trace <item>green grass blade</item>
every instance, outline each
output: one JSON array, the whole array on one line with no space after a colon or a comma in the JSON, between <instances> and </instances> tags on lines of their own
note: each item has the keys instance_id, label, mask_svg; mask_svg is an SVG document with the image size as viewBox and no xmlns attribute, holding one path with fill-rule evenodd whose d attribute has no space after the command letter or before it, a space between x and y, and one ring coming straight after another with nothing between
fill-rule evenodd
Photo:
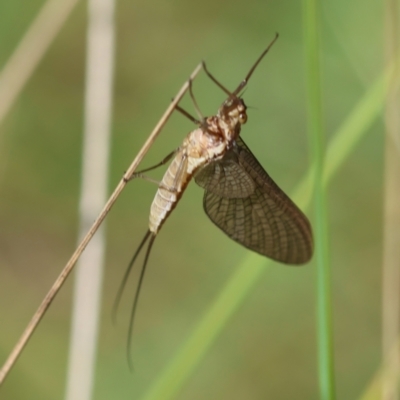
<instances>
[{"instance_id":1,"label":"green grass blade","mask_svg":"<svg viewBox=\"0 0 400 400\"><path fill-rule=\"evenodd\" d=\"M271 264L268 260L253 253L248 253L238 265L234 273L204 316L188 339L178 351L172 361L167 365L158 378L143 397L144 400L164 400L173 399L182 388L215 340L225 327L230 318L236 311L259 278L261 274L265 272ZM329 183L371 125L379 116L382 108L386 91L389 75L389 71L373 84L348 117L339 128L328 146L326 161L323 177L323 182L325 186ZM291 196L299 206L304 209L309 206L312 193L312 179L313 173L310 169Z\"/></svg>"},{"instance_id":2,"label":"green grass blade","mask_svg":"<svg viewBox=\"0 0 400 400\"><path fill-rule=\"evenodd\" d=\"M320 51L319 38L320 32L319 28L320 16L319 4L318 0L303 0L303 19L305 43L305 53L307 84L307 96L308 124L310 147L314 172L314 203L315 209L314 228L315 256L317 268L317 327L318 349L318 364L320 395L321 400L335 400L334 356L333 341L333 321L331 299L331 274L329 248L328 219L326 194L323 182L323 174L325 154L321 91Z\"/></svg>"}]
</instances>

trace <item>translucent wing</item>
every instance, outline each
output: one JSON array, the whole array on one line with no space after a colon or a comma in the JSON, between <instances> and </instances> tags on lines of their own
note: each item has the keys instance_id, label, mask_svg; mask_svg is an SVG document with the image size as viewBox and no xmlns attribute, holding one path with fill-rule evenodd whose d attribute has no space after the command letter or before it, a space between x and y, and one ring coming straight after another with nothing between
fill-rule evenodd
<instances>
[{"instance_id":1,"label":"translucent wing","mask_svg":"<svg viewBox=\"0 0 400 400\"><path fill-rule=\"evenodd\" d=\"M255 185L252 179L242 167L238 164L238 155L235 151L230 151L225 154L223 159L217 162L213 162L198 171L195 176L196 183L207 191L224 198L241 198L250 196L255 191Z\"/></svg>"},{"instance_id":2,"label":"translucent wing","mask_svg":"<svg viewBox=\"0 0 400 400\"><path fill-rule=\"evenodd\" d=\"M275 183L259 163L240 137L236 141L238 145L229 151L237 154L237 166L229 169L230 162L224 165L224 176L220 180L220 185L225 185L224 179L235 179L233 175L239 166L252 181L254 185L254 191L247 196L230 197L219 194L217 190L206 190L203 201L204 210L211 220L231 238L249 249L278 261L289 264L301 264L306 262L311 258L313 250L313 243L311 227L307 218L302 212L285 194ZM214 164L224 164L224 158Z\"/></svg>"}]
</instances>

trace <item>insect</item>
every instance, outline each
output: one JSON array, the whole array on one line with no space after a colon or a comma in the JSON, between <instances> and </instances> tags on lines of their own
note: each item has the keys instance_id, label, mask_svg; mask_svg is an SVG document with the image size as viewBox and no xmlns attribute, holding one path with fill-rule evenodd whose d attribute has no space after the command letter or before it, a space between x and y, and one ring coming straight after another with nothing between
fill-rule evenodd
<instances>
[{"instance_id":1,"label":"insect","mask_svg":"<svg viewBox=\"0 0 400 400\"><path fill-rule=\"evenodd\" d=\"M247 121L246 105L240 95L257 66L277 39L278 34L258 58L244 79L232 93L212 76L203 62L203 68L210 79L227 94L227 98L220 107L216 115L203 118L193 95L191 81L189 89L195 108L200 119L196 119L177 105L176 109L198 125L184 140L181 146L157 165L137 173L132 177L143 177L142 173L155 168L173 159L160 182L150 210L149 228L134 255L127 269L118 293L114 309L118 306L122 292L131 269L145 244L148 243L132 309L128 339L128 354L138 298L150 252L155 239L163 224L176 206L192 177L197 184L205 190L203 201L204 210L213 223L231 238L245 247L262 255L287 264L303 264L310 260L313 250L313 242L311 226L307 218L302 212L275 183L256 159L240 136L241 128Z\"/></svg>"}]
</instances>

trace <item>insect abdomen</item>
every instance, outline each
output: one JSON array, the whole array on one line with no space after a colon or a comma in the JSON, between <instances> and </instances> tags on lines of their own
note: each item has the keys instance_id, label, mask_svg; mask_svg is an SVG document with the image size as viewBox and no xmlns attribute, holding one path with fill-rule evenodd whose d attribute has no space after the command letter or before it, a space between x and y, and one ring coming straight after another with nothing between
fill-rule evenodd
<instances>
[{"instance_id":1,"label":"insect abdomen","mask_svg":"<svg viewBox=\"0 0 400 400\"><path fill-rule=\"evenodd\" d=\"M157 233L164 221L175 207L181 196L184 189L187 185L188 181L190 178L186 167L187 163L182 151L177 153L177 154L163 176L160 186L157 191L151 206L149 222L149 228L152 233Z\"/></svg>"}]
</instances>

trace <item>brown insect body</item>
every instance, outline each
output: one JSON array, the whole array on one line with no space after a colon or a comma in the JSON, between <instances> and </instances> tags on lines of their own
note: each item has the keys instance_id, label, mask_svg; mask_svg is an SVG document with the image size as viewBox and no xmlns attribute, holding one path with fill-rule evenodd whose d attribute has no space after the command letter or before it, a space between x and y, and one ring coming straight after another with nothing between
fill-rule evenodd
<instances>
[{"instance_id":1,"label":"brown insect body","mask_svg":"<svg viewBox=\"0 0 400 400\"><path fill-rule=\"evenodd\" d=\"M207 118L202 122L200 127L189 133L177 151L175 156L165 173L162 179L150 209L149 229L153 234L157 234L163 223L175 207L180 199L185 189L195 173L211 163L222 159L240 133L241 124L247 121L246 109L243 100L238 97L233 100L229 100L222 105L219 110L217 116L212 116Z\"/></svg>"},{"instance_id":2,"label":"brown insect body","mask_svg":"<svg viewBox=\"0 0 400 400\"><path fill-rule=\"evenodd\" d=\"M240 95L255 69L277 38L277 35L251 68L246 77L233 92L227 91L209 72L203 62L203 68L207 74L228 96L215 115L198 121L177 105L176 109L198 124L198 128L189 133L179 148L158 165L162 164L173 155L173 159L163 177L151 206L148 230L136 251L126 271L114 305L114 315L131 269L146 242L148 244L131 313L128 338L128 363L132 362L129 357L134 317L141 285L152 245L162 225L177 204L192 177L204 190L203 207L209 218L228 236L245 247L260 254L286 264L302 264L310 260L313 250L312 230L308 219L276 184L253 155L240 136L242 126L247 120L246 107ZM190 92L197 112L201 115L191 89L190 84Z\"/></svg>"}]
</instances>

